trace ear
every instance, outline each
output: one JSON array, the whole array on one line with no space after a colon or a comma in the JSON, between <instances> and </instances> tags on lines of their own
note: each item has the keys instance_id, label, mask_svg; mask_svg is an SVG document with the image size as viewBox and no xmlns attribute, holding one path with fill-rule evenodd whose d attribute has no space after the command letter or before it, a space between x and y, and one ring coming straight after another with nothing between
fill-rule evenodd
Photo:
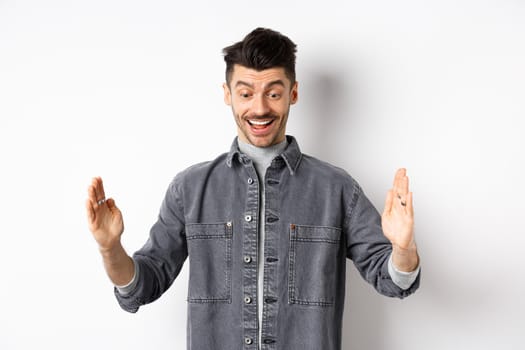
<instances>
[{"instance_id":1,"label":"ear","mask_svg":"<svg viewBox=\"0 0 525 350\"><path fill-rule=\"evenodd\" d=\"M225 104L229 106L231 106L231 92L229 87L227 83L223 83L224 99Z\"/></svg>"},{"instance_id":2,"label":"ear","mask_svg":"<svg viewBox=\"0 0 525 350\"><path fill-rule=\"evenodd\" d=\"M291 105L296 103L298 100L298 82L295 82L291 90L290 99L290 103Z\"/></svg>"}]
</instances>

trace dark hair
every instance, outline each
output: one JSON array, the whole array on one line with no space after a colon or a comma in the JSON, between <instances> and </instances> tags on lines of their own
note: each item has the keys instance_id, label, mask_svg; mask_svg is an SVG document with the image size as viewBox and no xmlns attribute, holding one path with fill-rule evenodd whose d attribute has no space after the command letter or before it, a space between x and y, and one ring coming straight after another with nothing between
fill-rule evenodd
<instances>
[{"instance_id":1,"label":"dark hair","mask_svg":"<svg viewBox=\"0 0 525 350\"><path fill-rule=\"evenodd\" d=\"M256 28L241 41L234 44L223 49L224 59L226 63L226 83L230 83L231 77L235 64L259 71L272 68L280 67L284 68L286 76L290 79L292 86L295 82L295 78L296 44L292 42L289 38L276 31L265 28Z\"/></svg>"}]
</instances>

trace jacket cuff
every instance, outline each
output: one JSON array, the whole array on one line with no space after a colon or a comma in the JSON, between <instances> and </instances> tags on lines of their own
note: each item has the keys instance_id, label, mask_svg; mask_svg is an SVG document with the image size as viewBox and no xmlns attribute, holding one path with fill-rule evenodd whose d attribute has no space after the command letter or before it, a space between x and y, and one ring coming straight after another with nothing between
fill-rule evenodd
<instances>
[{"instance_id":1,"label":"jacket cuff","mask_svg":"<svg viewBox=\"0 0 525 350\"><path fill-rule=\"evenodd\" d=\"M388 265L388 271L391 278L394 283L401 289L406 290L410 288L417 278L419 274L420 270L420 265L414 271L410 272L405 272L397 270L394 265L392 259L392 254L390 254Z\"/></svg>"},{"instance_id":2,"label":"jacket cuff","mask_svg":"<svg viewBox=\"0 0 525 350\"><path fill-rule=\"evenodd\" d=\"M135 261L137 260L133 259L134 267L134 274L132 279L128 284L124 285L115 285L115 287L119 294L125 297L133 293L137 285L138 281L139 269L139 264Z\"/></svg>"}]
</instances>

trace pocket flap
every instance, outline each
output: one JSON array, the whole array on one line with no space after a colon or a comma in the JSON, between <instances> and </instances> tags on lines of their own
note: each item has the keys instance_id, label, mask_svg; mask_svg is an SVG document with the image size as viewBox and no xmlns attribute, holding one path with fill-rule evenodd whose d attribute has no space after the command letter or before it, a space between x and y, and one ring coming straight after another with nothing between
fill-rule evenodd
<instances>
[{"instance_id":1,"label":"pocket flap","mask_svg":"<svg viewBox=\"0 0 525 350\"><path fill-rule=\"evenodd\" d=\"M232 234L232 222L227 222L225 223L215 223L205 224L199 223L186 225L186 235L187 239L204 239L227 238L231 238Z\"/></svg>"},{"instance_id":2,"label":"pocket flap","mask_svg":"<svg viewBox=\"0 0 525 350\"><path fill-rule=\"evenodd\" d=\"M334 243L338 243L341 238L341 229L333 227L325 226L311 226L291 224L291 239L298 241L304 241Z\"/></svg>"}]
</instances>

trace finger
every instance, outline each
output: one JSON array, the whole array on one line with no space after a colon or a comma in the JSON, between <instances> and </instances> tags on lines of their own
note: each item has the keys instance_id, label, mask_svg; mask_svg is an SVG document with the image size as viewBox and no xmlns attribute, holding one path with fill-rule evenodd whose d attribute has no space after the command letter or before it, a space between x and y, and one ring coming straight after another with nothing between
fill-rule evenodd
<instances>
[{"instance_id":1,"label":"finger","mask_svg":"<svg viewBox=\"0 0 525 350\"><path fill-rule=\"evenodd\" d=\"M98 177L99 185L99 192L100 198L98 199L105 199L106 197L103 182L101 177Z\"/></svg>"},{"instance_id":2,"label":"finger","mask_svg":"<svg viewBox=\"0 0 525 350\"><path fill-rule=\"evenodd\" d=\"M413 193L411 192L409 192L407 196L406 203L406 209L409 214L409 215L413 217L414 213L413 204Z\"/></svg>"},{"instance_id":3,"label":"finger","mask_svg":"<svg viewBox=\"0 0 525 350\"><path fill-rule=\"evenodd\" d=\"M103 207L102 204L105 203L100 201L104 199L103 194L104 196L103 191L101 193L100 188L100 178L93 178L92 183L89 187L88 190L88 197L92 204L93 210L97 211L98 209Z\"/></svg>"},{"instance_id":4,"label":"finger","mask_svg":"<svg viewBox=\"0 0 525 350\"><path fill-rule=\"evenodd\" d=\"M408 194L409 190L409 178L406 176L405 176L401 178L400 183L399 190L399 194L406 196Z\"/></svg>"},{"instance_id":5,"label":"finger","mask_svg":"<svg viewBox=\"0 0 525 350\"><path fill-rule=\"evenodd\" d=\"M94 179L93 178L92 182L88 188L88 198L91 202L93 206L94 205L97 203L96 192L95 188L96 186L96 180Z\"/></svg>"},{"instance_id":6,"label":"finger","mask_svg":"<svg viewBox=\"0 0 525 350\"><path fill-rule=\"evenodd\" d=\"M97 201L104 199L105 199L105 193L102 178L100 177L96 177L95 179L96 187L95 185L96 197Z\"/></svg>"},{"instance_id":7,"label":"finger","mask_svg":"<svg viewBox=\"0 0 525 350\"><path fill-rule=\"evenodd\" d=\"M406 209L407 204L406 201L406 196L395 195L396 197L393 202L394 202L392 206L392 210L403 213Z\"/></svg>"},{"instance_id":8,"label":"finger","mask_svg":"<svg viewBox=\"0 0 525 350\"><path fill-rule=\"evenodd\" d=\"M384 214L390 213L390 212L392 209L393 204L394 200L394 194L393 190L389 190L387 193L386 200L385 198Z\"/></svg>"},{"instance_id":9,"label":"finger","mask_svg":"<svg viewBox=\"0 0 525 350\"><path fill-rule=\"evenodd\" d=\"M95 213L92 203L93 202L89 199L87 199L86 202L86 211L89 223L92 224L95 219Z\"/></svg>"},{"instance_id":10,"label":"finger","mask_svg":"<svg viewBox=\"0 0 525 350\"><path fill-rule=\"evenodd\" d=\"M399 182L402 178L406 176L406 169L404 168L399 168L396 172L395 174L393 186L396 187L399 183Z\"/></svg>"},{"instance_id":11,"label":"finger","mask_svg":"<svg viewBox=\"0 0 525 350\"><path fill-rule=\"evenodd\" d=\"M405 176L406 172L404 168L401 168L396 171L393 183L393 189L395 193L399 193L399 192L401 185L402 178Z\"/></svg>"},{"instance_id":12,"label":"finger","mask_svg":"<svg viewBox=\"0 0 525 350\"><path fill-rule=\"evenodd\" d=\"M109 200L108 198L106 202L107 204L109 209L113 212L114 210L118 210L118 207L117 207L115 202L113 198L109 198Z\"/></svg>"},{"instance_id":13,"label":"finger","mask_svg":"<svg viewBox=\"0 0 525 350\"><path fill-rule=\"evenodd\" d=\"M394 189L397 194L399 199L400 199L405 202L405 198L409 190L409 180L407 175L406 177L406 169L402 168L402 169L397 170L394 182Z\"/></svg>"}]
</instances>

